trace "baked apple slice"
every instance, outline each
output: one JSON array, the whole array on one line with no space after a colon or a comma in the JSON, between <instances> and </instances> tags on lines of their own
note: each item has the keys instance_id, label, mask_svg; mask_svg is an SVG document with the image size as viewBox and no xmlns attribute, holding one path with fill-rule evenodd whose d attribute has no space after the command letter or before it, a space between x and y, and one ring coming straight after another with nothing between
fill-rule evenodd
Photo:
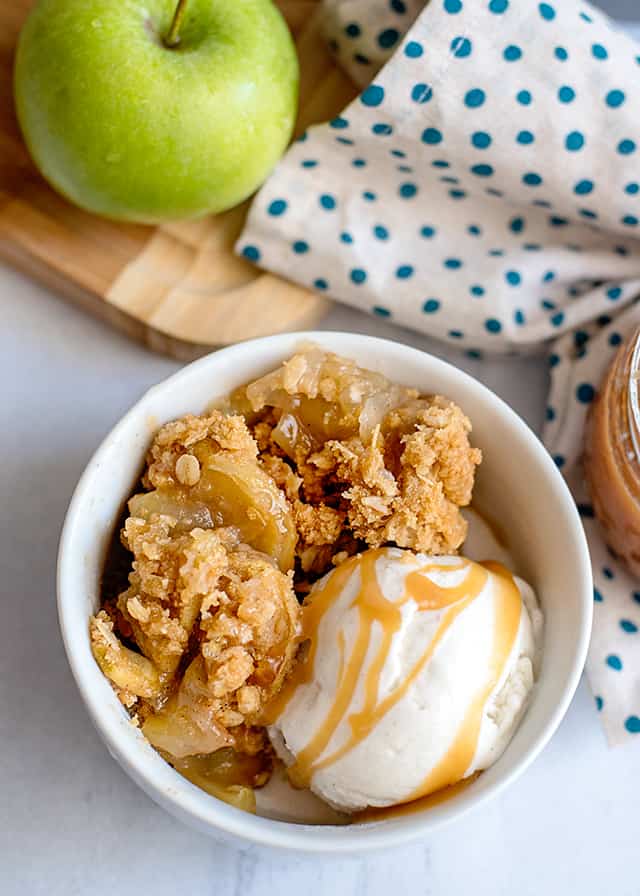
<instances>
[{"instance_id":1,"label":"baked apple slice","mask_svg":"<svg viewBox=\"0 0 640 896\"><path fill-rule=\"evenodd\" d=\"M241 541L274 559L283 572L292 569L297 536L291 509L284 495L271 478L256 462L229 452L216 450L207 439L191 447L190 454L199 466L197 481L192 485L169 484L150 492L137 494L129 502L129 511L132 516L148 519L154 514L169 515L178 521L178 530L187 532L197 527L204 528L232 527L237 530Z\"/></svg>"}]
</instances>

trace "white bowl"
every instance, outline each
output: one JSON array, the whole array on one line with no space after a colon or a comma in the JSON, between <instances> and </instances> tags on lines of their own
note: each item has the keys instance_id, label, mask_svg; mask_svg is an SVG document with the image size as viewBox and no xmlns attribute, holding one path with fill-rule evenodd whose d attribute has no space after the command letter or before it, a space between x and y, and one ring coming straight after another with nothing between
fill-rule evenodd
<instances>
[{"instance_id":1,"label":"white bowl","mask_svg":"<svg viewBox=\"0 0 640 896\"><path fill-rule=\"evenodd\" d=\"M190 365L151 390L119 422L94 455L77 486L66 518L59 551L58 602L61 629L71 670L94 723L111 753L124 769L159 805L204 832L225 840L228 836L271 846L319 852L353 852L387 847L425 834L494 796L518 777L537 756L558 727L577 686L586 656L592 618L592 579L586 540L571 494L543 446L529 428L503 401L469 376L443 361L397 343L354 334L320 332L287 334L243 343L210 355ZM272 368L291 355L302 340L311 340L409 386L443 394L460 404L473 421L473 442L484 451L474 499L508 533L518 572L534 585L546 616L541 673L528 711L510 745L496 764L456 796L430 809L372 824L342 827L292 823L246 814L219 801L189 783L161 759L132 724L91 655L87 621L98 605L101 575L106 549L123 505L139 476L150 440L159 425L189 412L200 413L215 399Z\"/></svg>"}]
</instances>

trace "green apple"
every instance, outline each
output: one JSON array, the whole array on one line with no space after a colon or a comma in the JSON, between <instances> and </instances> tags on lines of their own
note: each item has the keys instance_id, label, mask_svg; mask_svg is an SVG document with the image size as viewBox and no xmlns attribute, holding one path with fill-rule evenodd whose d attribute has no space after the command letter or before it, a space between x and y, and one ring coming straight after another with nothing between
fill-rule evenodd
<instances>
[{"instance_id":1,"label":"green apple","mask_svg":"<svg viewBox=\"0 0 640 896\"><path fill-rule=\"evenodd\" d=\"M298 69L296 52L286 24L271 0L39 0L20 34L15 67L15 95L18 118L30 152L46 180L80 207L112 218L151 223L223 211L241 202L260 186L283 153L291 136L297 107Z\"/></svg>"}]
</instances>

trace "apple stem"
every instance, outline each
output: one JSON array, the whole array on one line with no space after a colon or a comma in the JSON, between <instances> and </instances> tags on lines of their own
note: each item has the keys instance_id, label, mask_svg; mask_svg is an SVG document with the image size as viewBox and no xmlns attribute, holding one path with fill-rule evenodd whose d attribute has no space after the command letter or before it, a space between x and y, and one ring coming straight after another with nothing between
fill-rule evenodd
<instances>
[{"instance_id":1,"label":"apple stem","mask_svg":"<svg viewBox=\"0 0 640 896\"><path fill-rule=\"evenodd\" d=\"M168 33L164 40L165 47L172 48L177 47L180 42L180 36L179 32L186 10L187 4L187 0L178 0L171 25Z\"/></svg>"}]
</instances>

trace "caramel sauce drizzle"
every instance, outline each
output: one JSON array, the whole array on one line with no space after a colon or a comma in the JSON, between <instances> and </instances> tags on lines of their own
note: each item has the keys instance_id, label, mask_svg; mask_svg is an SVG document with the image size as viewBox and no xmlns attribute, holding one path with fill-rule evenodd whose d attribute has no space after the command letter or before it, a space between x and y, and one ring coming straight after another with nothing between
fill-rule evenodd
<instances>
[{"instance_id":1,"label":"caramel sauce drizzle","mask_svg":"<svg viewBox=\"0 0 640 896\"><path fill-rule=\"evenodd\" d=\"M478 771L456 783L417 799L387 807L371 807L355 814L352 819L356 823L367 823L392 819L409 815L429 809L447 802L466 790L477 780L481 773Z\"/></svg>"},{"instance_id":2,"label":"caramel sauce drizzle","mask_svg":"<svg viewBox=\"0 0 640 896\"><path fill-rule=\"evenodd\" d=\"M508 571L496 563L477 564L464 559L459 566L433 561L406 576L404 590L398 602L389 601L381 591L376 574L376 563L386 549L368 551L341 564L326 583L303 608L302 639L311 642L308 653L269 707L269 724L282 713L298 687L313 680L319 626L353 574L360 576L359 587L351 606L358 609L358 630L351 654L345 658L344 634L339 640L340 660L335 698L323 721L288 771L291 781L298 787L308 787L314 773L334 763L364 740L385 715L400 701L421 673L456 618L482 593L491 571L497 576L494 641L488 680L481 684L468 709L460 729L447 753L425 780L406 800L415 801L432 792L459 782L468 768L476 750L485 703L499 680L516 638L520 622L521 602L519 591ZM444 610L435 634L404 680L389 694L379 700L380 679L396 633L402 622L401 607L413 600L421 611ZM351 732L344 744L327 756L323 755L335 732L347 713L361 678L361 671L370 646L374 624L379 623L382 633L380 643L365 675L363 707L347 717ZM431 571L467 570L460 584L449 587L440 586L427 576Z\"/></svg>"},{"instance_id":3,"label":"caramel sauce drizzle","mask_svg":"<svg viewBox=\"0 0 640 896\"><path fill-rule=\"evenodd\" d=\"M322 618L341 594L349 578L357 567L358 558L354 557L342 563L332 574L329 581L321 591L315 593L312 600L304 604L302 615L302 632L300 638L300 643L309 642L309 649L303 661L297 662L291 674L277 695L270 702L261 720L261 724L268 725L273 724L282 713L290 701L298 687L311 681L313 677L315 659L318 641L317 634ZM341 661L344 665L344 653Z\"/></svg>"},{"instance_id":4,"label":"caramel sauce drizzle","mask_svg":"<svg viewBox=\"0 0 640 896\"><path fill-rule=\"evenodd\" d=\"M459 782L464 776L476 752L485 704L501 678L518 633L522 603L520 593L510 573L500 564L489 561L483 564L484 568L495 574L497 581L494 610L495 618L493 646L488 679L477 692L470 705L456 737L445 755L416 790L408 796L409 801L415 800Z\"/></svg>"}]
</instances>

